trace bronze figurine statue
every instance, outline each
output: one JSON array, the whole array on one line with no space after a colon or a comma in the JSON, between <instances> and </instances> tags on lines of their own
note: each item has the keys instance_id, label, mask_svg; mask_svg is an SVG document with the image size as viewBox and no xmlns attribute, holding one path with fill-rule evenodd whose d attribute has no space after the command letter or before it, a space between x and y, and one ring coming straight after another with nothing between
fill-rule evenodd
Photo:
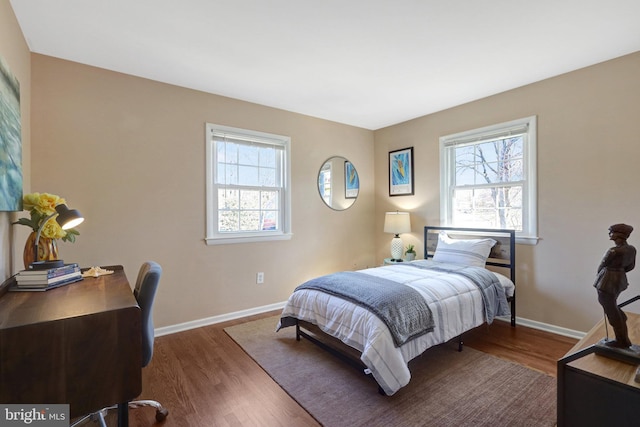
<instances>
[{"instance_id":1,"label":"bronze figurine statue","mask_svg":"<svg viewBox=\"0 0 640 427\"><path fill-rule=\"evenodd\" d=\"M598 294L598 301L603 308L605 314L615 333L615 340L609 340L605 341L606 346L625 349L629 348L632 344L629 338L626 322L628 316L617 306L617 299L621 292L628 288L628 283L626 273L634 269L635 265L636 249L626 242L633 230L632 226L624 224L616 224L609 227L609 238L615 242L615 246L609 249L604 256L599 266L596 280L594 284Z\"/></svg>"}]
</instances>

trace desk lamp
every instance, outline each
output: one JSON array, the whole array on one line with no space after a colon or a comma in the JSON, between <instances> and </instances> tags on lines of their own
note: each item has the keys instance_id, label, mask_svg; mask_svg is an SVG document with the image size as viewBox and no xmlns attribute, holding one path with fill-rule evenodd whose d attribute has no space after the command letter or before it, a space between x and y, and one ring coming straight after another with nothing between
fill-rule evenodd
<instances>
[{"instance_id":1,"label":"desk lamp","mask_svg":"<svg viewBox=\"0 0 640 427\"><path fill-rule=\"evenodd\" d=\"M410 220L410 216L408 212L388 212L385 214L384 231L386 233L391 233L395 235L391 242L391 261L398 262L403 261L402 257L404 245L402 240L399 236L400 233L406 233L411 231Z\"/></svg>"},{"instance_id":2,"label":"desk lamp","mask_svg":"<svg viewBox=\"0 0 640 427\"><path fill-rule=\"evenodd\" d=\"M42 231L46 223L55 216L57 216L56 220L63 230L73 228L84 221L84 217L76 209L70 209L64 204L60 204L55 207L56 212L55 212L44 219L38 229L34 245L35 247L35 261L29 265L29 269L36 270L40 270L60 267L64 265L64 260L55 260L39 261L38 244Z\"/></svg>"}]
</instances>

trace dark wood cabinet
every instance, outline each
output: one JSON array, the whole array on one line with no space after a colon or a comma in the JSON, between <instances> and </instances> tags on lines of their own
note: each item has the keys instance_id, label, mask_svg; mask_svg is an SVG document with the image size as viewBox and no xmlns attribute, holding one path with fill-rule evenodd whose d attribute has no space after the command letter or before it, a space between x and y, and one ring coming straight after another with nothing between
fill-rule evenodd
<instances>
[{"instance_id":1,"label":"dark wood cabinet","mask_svg":"<svg viewBox=\"0 0 640 427\"><path fill-rule=\"evenodd\" d=\"M95 411L103 407L132 400L140 394L142 386L141 372L142 368L141 319L140 309L121 266L115 266L113 274L84 280L44 292L8 292L0 298L0 403L31 404L70 404L71 418Z\"/></svg>"},{"instance_id":2,"label":"dark wood cabinet","mask_svg":"<svg viewBox=\"0 0 640 427\"><path fill-rule=\"evenodd\" d=\"M558 427L614 426L619 427L640 425L640 383L634 381L638 364L621 361L611 357L597 354L594 345L606 336L604 321L601 321L558 362ZM635 344L640 343L640 315L627 312L628 318L627 324L631 340Z\"/></svg>"}]
</instances>

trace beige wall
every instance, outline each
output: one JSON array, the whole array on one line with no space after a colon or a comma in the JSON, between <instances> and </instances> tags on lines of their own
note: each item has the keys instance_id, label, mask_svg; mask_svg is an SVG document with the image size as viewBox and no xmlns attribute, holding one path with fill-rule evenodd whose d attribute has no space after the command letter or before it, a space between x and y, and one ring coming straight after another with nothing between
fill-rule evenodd
<instances>
[{"instance_id":1,"label":"beige wall","mask_svg":"<svg viewBox=\"0 0 640 427\"><path fill-rule=\"evenodd\" d=\"M538 116L538 232L541 239L536 246L518 245L517 298L518 315L533 320L585 332L603 315L592 286L601 257L612 244L608 239L608 226L618 222L625 222L638 228L628 241L640 248L640 140L638 129L640 114L640 52L624 57L390 127L375 132L375 143L377 256L381 259L388 251L389 236L380 232L385 210L405 209L412 212L412 234L404 242L422 244L421 226L440 225L439 181L439 137L450 134L533 115ZM416 170L416 196L388 198L387 157L389 151L412 146L414 150ZM620 302L640 293L640 267L629 274L630 288L621 295ZM635 312L639 308L628 306Z\"/></svg>"},{"instance_id":2,"label":"beige wall","mask_svg":"<svg viewBox=\"0 0 640 427\"><path fill-rule=\"evenodd\" d=\"M30 53L12 9L8 0L0 0L0 53L13 74L20 81L21 103L21 116L23 160L23 182L25 191L28 191L30 184L30 122L31 89L31 70ZM16 227L11 227L11 222L15 220L16 213L0 212L0 258L2 262L0 266L0 282L11 275L11 255L12 233L17 232Z\"/></svg>"},{"instance_id":3,"label":"beige wall","mask_svg":"<svg viewBox=\"0 0 640 427\"><path fill-rule=\"evenodd\" d=\"M285 301L295 286L311 277L343 269L361 268L373 263L374 245L373 224L374 196L373 159L373 132L336 123L90 67L50 57L33 54L33 190L51 192L66 198L69 205L80 209L87 221L78 228L81 234L75 244L61 243L61 258L85 265L123 264L130 279L135 279L139 265L148 258L159 262L165 269L155 311L156 327L162 327ZM293 238L289 241L265 243L207 246L204 241L205 231L205 122L289 136L292 140L292 198ZM360 174L361 190L357 202L348 211L336 212L326 207L319 196L317 188L317 172L324 161L333 155L341 155L351 160ZM265 272L265 284L256 285L256 272Z\"/></svg>"},{"instance_id":4,"label":"beige wall","mask_svg":"<svg viewBox=\"0 0 640 427\"><path fill-rule=\"evenodd\" d=\"M601 256L608 247L607 226L624 221L639 228L629 241L632 245L640 234L640 202L636 184L640 175L636 160L640 152L635 122L640 115L640 52L374 132L38 55L31 57L7 1L0 1L0 51L21 81L25 162L25 191L47 191L62 195L88 217L77 243L60 245L63 259L87 265L124 264L131 279L142 261L153 258L164 266L165 274L157 305L156 326L166 326L285 301L292 288L309 277L342 269L355 269L377 264L388 254L390 236L381 232L385 210L411 210L413 233L403 239L421 249L423 224L439 225L439 140L440 136L532 115L538 115L538 223L540 242L535 246L518 245L518 316L575 330L586 331L602 316L591 285ZM204 245L204 123L208 122L291 136L293 159L293 240L282 242L216 246ZM316 173L323 161L334 154L349 158L359 171L362 186L359 199L351 209L340 213L326 208L316 193ZM414 146L416 195L388 198L387 151ZM8 276L9 214L1 213L0 218L4 275ZM631 286L622 296L623 300L640 293L640 269L629 274ZM265 271L265 285L255 285L255 272Z\"/></svg>"}]
</instances>

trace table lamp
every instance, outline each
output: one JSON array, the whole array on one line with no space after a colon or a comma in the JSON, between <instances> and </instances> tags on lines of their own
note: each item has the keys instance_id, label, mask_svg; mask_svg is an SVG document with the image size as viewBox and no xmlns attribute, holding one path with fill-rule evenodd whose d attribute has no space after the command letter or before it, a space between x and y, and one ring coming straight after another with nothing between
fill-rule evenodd
<instances>
[{"instance_id":1,"label":"table lamp","mask_svg":"<svg viewBox=\"0 0 640 427\"><path fill-rule=\"evenodd\" d=\"M51 260L39 261L38 245L42 230L48 221L55 216L57 216L56 220L63 230L66 230L75 227L84 221L84 217L76 209L70 209L64 204L60 204L55 207L56 212L55 212L44 219L38 229L34 245L35 247L35 261L30 264L29 268L35 270L40 270L60 267L64 265L64 260Z\"/></svg>"},{"instance_id":2,"label":"table lamp","mask_svg":"<svg viewBox=\"0 0 640 427\"><path fill-rule=\"evenodd\" d=\"M388 212L385 214L384 231L386 233L391 233L395 235L391 242L391 261L398 262L403 261L402 257L404 245L402 240L399 236L400 233L406 233L411 231L410 216L408 212L397 212Z\"/></svg>"}]
</instances>

